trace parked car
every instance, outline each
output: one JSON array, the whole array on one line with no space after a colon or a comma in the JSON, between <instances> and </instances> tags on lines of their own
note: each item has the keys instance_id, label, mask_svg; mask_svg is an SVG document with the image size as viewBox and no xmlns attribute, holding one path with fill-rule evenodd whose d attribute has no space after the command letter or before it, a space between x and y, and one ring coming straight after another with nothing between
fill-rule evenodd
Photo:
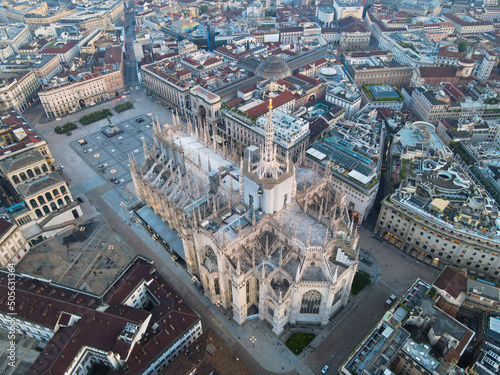
<instances>
[{"instance_id":1,"label":"parked car","mask_svg":"<svg viewBox=\"0 0 500 375\"><path fill-rule=\"evenodd\" d=\"M66 133L67 136L71 136L72 135L72 131L70 131Z\"/></svg>"},{"instance_id":2,"label":"parked car","mask_svg":"<svg viewBox=\"0 0 500 375\"><path fill-rule=\"evenodd\" d=\"M326 364L322 370L322 374L324 374L329 370L329 366L327 365Z\"/></svg>"}]
</instances>

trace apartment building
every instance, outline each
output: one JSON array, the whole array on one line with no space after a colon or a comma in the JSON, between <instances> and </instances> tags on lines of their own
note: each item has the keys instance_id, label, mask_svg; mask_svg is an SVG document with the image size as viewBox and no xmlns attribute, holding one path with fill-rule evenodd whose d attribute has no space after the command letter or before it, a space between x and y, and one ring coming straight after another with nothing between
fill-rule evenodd
<instances>
[{"instance_id":1,"label":"apartment building","mask_svg":"<svg viewBox=\"0 0 500 375\"><path fill-rule=\"evenodd\" d=\"M461 223L475 223L477 216L481 211L481 204L485 205L485 209L495 210L492 204L485 200L478 198L468 202L460 212L460 222L452 223L448 215L439 214L439 208L401 192L397 192L381 202L382 206L375 229L375 233L403 251L432 266L449 265L466 269L469 273L495 281L499 281L500 265L500 241L496 233L475 229L474 226ZM443 212L450 212L446 202L440 202L444 207Z\"/></svg>"},{"instance_id":2,"label":"apartment building","mask_svg":"<svg viewBox=\"0 0 500 375\"><path fill-rule=\"evenodd\" d=\"M284 44L292 43L296 43L304 33L304 31L303 27L284 27L280 29L280 41Z\"/></svg>"},{"instance_id":3,"label":"apartment building","mask_svg":"<svg viewBox=\"0 0 500 375\"><path fill-rule=\"evenodd\" d=\"M384 316L344 363L338 371L343 375L352 375L362 373L380 373L404 375L418 375L449 374L460 371L456 368L456 364L464 354L475 336L475 332L462 323L449 312L440 308L438 299L432 299L432 286L422 280L418 279L399 300ZM420 335L418 341L415 336L415 331ZM393 295L393 302L397 297Z\"/></svg>"},{"instance_id":4,"label":"apartment building","mask_svg":"<svg viewBox=\"0 0 500 375\"><path fill-rule=\"evenodd\" d=\"M361 107L362 98L359 91L355 85L346 84L338 85L328 85L326 90L325 99L328 102L336 105L340 107L345 109L345 118L349 120L353 118L356 113L358 112Z\"/></svg>"},{"instance_id":5,"label":"apartment building","mask_svg":"<svg viewBox=\"0 0 500 375\"><path fill-rule=\"evenodd\" d=\"M11 263L16 264L26 255L30 248L29 244L26 240L17 224L9 220L7 216L2 217L4 218L0 218L0 267L4 268Z\"/></svg>"},{"instance_id":6,"label":"apartment building","mask_svg":"<svg viewBox=\"0 0 500 375\"><path fill-rule=\"evenodd\" d=\"M124 82L121 68L117 70L111 67L103 69L99 72L85 75L75 82L68 82L45 87L39 94L39 97L46 114L49 117L58 117L76 111L76 110L111 98L119 95L124 89Z\"/></svg>"},{"instance_id":7,"label":"apartment building","mask_svg":"<svg viewBox=\"0 0 500 375\"><path fill-rule=\"evenodd\" d=\"M480 34L493 31L494 30L494 26L492 22L483 20L472 16L467 14L449 13L442 14L442 18L448 21L454 25L456 33L459 35L469 35Z\"/></svg>"},{"instance_id":8,"label":"apartment building","mask_svg":"<svg viewBox=\"0 0 500 375\"><path fill-rule=\"evenodd\" d=\"M0 160L13 157L28 151L37 151L50 163L54 161L46 142L32 126L17 112L13 110L0 111Z\"/></svg>"},{"instance_id":9,"label":"apartment building","mask_svg":"<svg viewBox=\"0 0 500 375\"><path fill-rule=\"evenodd\" d=\"M106 27L107 21L106 17L103 18L104 12L86 12L84 13L75 13L60 19L60 22L64 24L72 24L76 25L82 29L85 29L87 35L98 29L103 29Z\"/></svg>"},{"instance_id":10,"label":"apartment building","mask_svg":"<svg viewBox=\"0 0 500 375\"><path fill-rule=\"evenodd\" d=\"M78 42L73 40L71 40L64 43L57 43L54 45L49 45L39 52L42 55L57 55L62 63L69 63L80 51L80 46Z\"/></svg>"},{"instance_id":11,"label":"apartment building","mask_svg":"<svg viewBox=\"0 0 500 375\"><path fill-rule=\"evenodd\" d=\"M481 100L468 100L452 101L450 96L440 90L435 91L423 87L413 90L409 103L409 109L415 114L418 119L437 125L441 119L449 118L456 119L463 117L470 117L472 118L476 116L481 117L485 113L485 107ZM496 112L489 112L488 119L498 118L500 113Z\"/></svg>"},{"instance_id":12,"label":"apartment building","mask_svg":"<svg viewBox=\"0 0 500 375\"><path fill-rule=\"evenodd\" d=\"M151 261L137 257L101 296L52 283L41 278L15 274L16 288L15 315L11 315L10 305L4 303L0 305L0 328L9 330L14 319L16 333L49 342L27 372L45 375L57 373L80 375L87 374L92 365L98 365L110 371L126 375L139 374L155 375L160 373L193 342L202 334L201 319L164 280L156 271ZM11 278L5 270L0 270L0 289L6 297Z\"/></svg>"},{"instance_id":13,"label":"apartment building","mask_svg":"<svg viewBox=\"0 0 500 375\"><path fill-rule=\"evenodd\" d=\"M54 76L62 71L61 63L57 55L32 56L28 55L20 55L22 56L11 57L6 59L0 63L0 78L14 78L26 71L32 70L34 73L39 85L47 85Z\"/></svg>"},{"instance_id":14,"label":"apartment building","mask_svg":"<svg viewBox=\"0 0 500 375\"><path fill-rule=\"evenodd\" d=\"M77 11L73 9L62 8L64 9L57 9L60 7L55 7L57 8L51 9L49 13L45 15L29 13L24 15L23 20L24 23L29 26L30 29L33 30L37 29L39 26L48 25L54 24L62 18L71 15Z\"/></svg>"},{"instance_id":15,"label":"apartment building","mask_svg":"<svg viewBox=\"0 0 500 375\"><path fill-rule=\"evenodd\" d=\"M487 80L489 77L494 67L496 60L496 54L488 50L480 50L472 54L463 53L456 51L452 51L445 47L441 47L436 56L436 65L441 67L452 66L461 67L459 66L464 65L459 62L464 59L471 59L475 63L471 74L482 80Z\"/></svg>"},{"instance_id":16,"label":"apartment building","mask_svg":"<svg viewBox=\"0 0 500 375\"><path fill-rule=\"evenodd\" d=\"M323 169L330 168L334 186L337 191L344 191L348 210L353 220L359 224L363 222L371 211L375 202L379 186L380 160L379 156L383 153L385 130L381 123L373 119L377 111L366 109L353 121L341 120L332 126L325 133L325 139L316 141L305 153L308 160L318 165ZM358 152L361 148L363 152Z\"/></svg>"},{"instance_id":17,"label":"apartment building","mask_svg":"<svg viewBox=\"0 0 500 375\"><path fill-rule=\"evenodd\" d=\"M410 84L411 76L412 78L413 67L409 65L381 64L381 65L360 65L348 65L347 69L353 80L356 85L360 86L364 84L387 84L401 87Z\"/></svg>"},{"instance_id":18,"label":"apartment building","mask_svg":"<svg viewBox=\"0 0 500 375\"><path fill-rule=\"evenodd\" d=\"M105 17L109 20L111 24L120 24L125 14L125 9L124 2L120 0L106 0L101 2L100 2L93 6L92 10L105 12Z\"/></svg>"},{"instance_id":19,"label":"apartment building","mask_svg":"<svg viewBox=\"0 0 500 375\"><path fill-rule=\"evenodd\" d=\"M179 79L173 74L169 74L166 69L166 67L171 61L165 60L162 62L141 66L142 81L144 82L147 94L152 96L154 99L167 104L178 109L180 114L185 115L189 100L190 89L188 84Z\"/></svg>"},{"instance_id":20,"label":"apartment building","mask_svg":"<svg viewBox=\"0 0 500 375\"><path fill-rule=\"evenodd\" d=\"M226 108L221 110L222 120L222 125L216 129L219 135L228 141L229 147L238 149L242 154L244 146L254 146L259 147L264 145L265 141L265 131L267 119L264 116L269 112L269 99L263 102L259 100L248 103L237 108ZM278 154L284 157L287 155L295 160L304 152L308 144L309 134L309 124L304 120L290 114L287 108L293 108L294 96L291 92L285 91L272 100L272 107L274 108L272 120L274 127L274 143L276 144Z\"/></svg>"},{"instance_id":21,"label":"apartment building","mask_svg":"<svg viewBox=\"0 0 500 375\"><path fill-rule=\"evenodd\" d=\"M22 112L36 101L36 95L39 88L39 85L34 71L26 71L13 78L3 79L0 86L0 110L13 109Z\"/></svg>"},{"instance_id":22,"label":"apartment building","mask_svg":"<svg viewBox=\"0 0 500 375\"><path fill-rule=\"evenodd\" d=\"M0 49L4 46L11 46L14 53L17 53L19 48L30 40L31 37L29 29L27 25L21 23L17 24L11 24L4 26L0 26Z\"/></svg>"}]
</instances>

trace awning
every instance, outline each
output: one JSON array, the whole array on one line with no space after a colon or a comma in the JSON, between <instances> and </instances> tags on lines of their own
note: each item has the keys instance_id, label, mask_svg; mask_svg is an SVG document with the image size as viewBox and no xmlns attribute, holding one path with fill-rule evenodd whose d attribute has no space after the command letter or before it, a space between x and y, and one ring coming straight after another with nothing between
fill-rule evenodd
<instances>
[{"instance_id":1,"label":"awning","mask_svg":"<svg viewBox=\"0 0 500 375\"><path fill-rule=\"evenodd\" d=\"M137 211L138 216L148 224L160 237L164 241L186 262L182 241L176 231L169 227L167 223L162 220L160 216L155 214L151 208L145 206Z\"/></svg>"}]
</instances>

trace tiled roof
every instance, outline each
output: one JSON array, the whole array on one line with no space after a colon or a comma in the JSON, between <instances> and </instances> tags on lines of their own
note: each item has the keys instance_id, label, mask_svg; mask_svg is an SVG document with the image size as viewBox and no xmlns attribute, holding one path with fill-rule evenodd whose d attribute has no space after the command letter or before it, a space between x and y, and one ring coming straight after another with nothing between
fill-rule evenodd
<instances>
[{"instance_id":1,"label":"tiled roof","mask_svg":"<svg viewBox=\"0 0 500 375\"><path fill-rule=\"evenodd\" d=\"M53 186L59 185L60 183L64 181L61 176L54 172L51 173L36 180L19 185L18 184L18 188L21 194L26 198L39 193Z\"/></svg>"},{"instance_id":2,"label":"tiled roof","mask_svg":"<svg viewBox=\"0 0 500 375\"><path fill-rule=\"evenodd\" d=\"M4 169L7 173L11 173L16 171L27 167L41 161L45 160L41 153L37 151L30 151L32 152L22 154L17 157L10 159L5 160L1 162Z\"/></svg>"},{"instance_id":3,"label":"tiled roof","mask_svg":"<svg viewBox=\"0 0 500 375\"><path fill-rule=\"evenodd\" d=\"M41 51L41 54L60 54L65 53L67 52L78 44L78 42L76 41L68 41L66 44L61 47L57 48L46 48Z\"/></svg>"},{"instance_id":4,"label":"tiled roof","mask_svg":"<svg viewBox=\"0 0 500 375\"><path fill-rule=\"evenodd\" d=\"M104 60L105 64L112 64L121 63L122 61L123 55L121 47L119 47L113 46L115 47L110 47L106 48L105 52L105 56Z\"/></svg>"},{"instance_id":5,"label":"tiled roof","mask_svg":"<svg viewBox=\"0 0 500 375\"><path fill-rule=\"evenodd\" d=\"M0 237L2 237L6 232L7 234L8 230L14 225L10 222L0 218Z\"/></svg>"},{"instance_id":6,"label":"tiled roof","mask_svg":"<svg viewBox=\"0 0 500 375\"><path fill-rule=\"evenodd\" d=\"M256 118L263 115L267 113L269 109L269 99L264 102L246 111L246 114L252 117ZM295 97L294 94L289 91L285 91L273 99L272 104L274 109L279 107L296 98Z\"/></svg>"},{"instance_id":7,"label":"tiled roof","mask_svg":"<svg viewBox=\"0 0 500 375\"><path fill-rule=\"evenodd\" d=\"M140 373L154 361L191 327L199 321L199 316L191 310L168 284L156 273L153 264L138 256L105 294L101 297L52 284L48 282L19 275L16 278L16 313L19 318L47 327L55 331L56 323L59 328L40 355L26 374L39 375L58 375L64 373L79 351L84 347L97 349L118 354L125 362L126 366L119 373L129 375ZM123 305L129 295L140 286L146 287L159 303L151 312ZM145 335L132 347L128 342L121 340L119 336L128 323L145 327ZM7 302L8 278L7 271L0 271L0 311L6 313L10 312ZM77 317L76 321L72 321L71 315ZM102 309L104 303L109 306Z\"/></svg>"},{"instance_id":8,"label":"tiled roof","mask_svg":"<svg viewBox=\"0 0 500 375\"><path fill-rule=\"evenodd\" d=\"M457 68L455 67L419 67L420 75L423 78L447 77L455 77L457 72Z\"/></svg>"},{"instance_id":9,"label":"tiled roof","mask_svg":"<svg viewBox=\"0 0 500 375\"><path fill-rule=\"evenodd\" d=\"M457 298L461 292L466 292L467 283L467 279L465 275L465 272L451 267L446 267L436 279L433 284L438 288L445 291L449 294L454 298Z\"/></svg>"}]
</instances>

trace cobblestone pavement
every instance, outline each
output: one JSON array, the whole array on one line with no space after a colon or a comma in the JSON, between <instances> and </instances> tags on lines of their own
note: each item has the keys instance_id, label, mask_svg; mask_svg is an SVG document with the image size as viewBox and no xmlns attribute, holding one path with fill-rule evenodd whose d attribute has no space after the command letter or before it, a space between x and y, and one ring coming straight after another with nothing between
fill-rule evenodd
<instances>
[{"instance_id":1,"label":"cobblestone pavement","mask_svg":"<svg viewBox=\"0 0 500 375\"><path fill-rule=\"evenodd\" d=\"M145 162L143 141L149 149L153 146L153 138L152 121L150 117L144 115L135 117L129 120L117 124L113 127L119 129L120 133L108 138L101 130L81 138L70 143L71 146L78 155L102 177L110 184L114 184L118 185L115 189L126 203L134 198L129 193L124 186L132 180L129 165L129 155L133 155L140 166Z\"/></svg>"}]
</instances>

